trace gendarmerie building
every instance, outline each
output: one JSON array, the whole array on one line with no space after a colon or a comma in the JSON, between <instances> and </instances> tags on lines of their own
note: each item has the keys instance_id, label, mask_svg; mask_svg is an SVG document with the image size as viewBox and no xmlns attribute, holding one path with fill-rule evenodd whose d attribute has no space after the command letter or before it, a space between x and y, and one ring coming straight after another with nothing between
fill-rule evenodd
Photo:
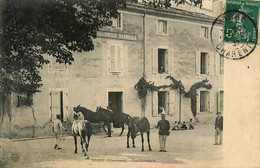
<instances>
[{"instance_id":1,"label":"gendarmerie building","mask_svg":"<svg viewBox=\"0 0 260 168\"><path fill-rule=\"evenodd\" d=\"M210 29L214 20L214 14L213 10L189 6L189 10L185 10L185 6L179 5L176 9L174 4L166 9L162 6L142 2L134 3L128 2L126 8L120 8L118 18L114 19L111 27L104 28L98 32L98 37L94 41L95 49L87 53L74 53L74 63L70 65L59 64L50 58L51 62L41 72L43 85L40 89L41 91L33 96L34 103L33 108L26 106L17 107L18 95L13 93L8 107L12 114L12 121L9 122L7 114L2 113L3 119L1 137L31 137L34 133L35 136L50 135L51 119L55 118L56 114L61 114L64 124L73 122L73 107L80 105L96 112L97 105L105 108L109 105L113 111L126 113L132 116L146 116L150 122L152 128L160 118L157 106L164 106L168 119L172 125L175 121L187 121L191 118L194 119L191 109L191 103L190 98L180 97L178 90L172 90L168 88L152 91L148 90L146 97L146 107L143 111L141 101L138 97L138 93L134 86L142 77L158 86L171 84L171 80L165 78L169 75L182 82L187 91L192 85L205 79L212 85L211 89L204 88L197 90L197 117L200 123L213 123L217 111L223 111L223 67L224 59L215 52L210 39ZM212 36L222 39L221 27L219 27L219 33Z\"/></svg>"}]
</instances>

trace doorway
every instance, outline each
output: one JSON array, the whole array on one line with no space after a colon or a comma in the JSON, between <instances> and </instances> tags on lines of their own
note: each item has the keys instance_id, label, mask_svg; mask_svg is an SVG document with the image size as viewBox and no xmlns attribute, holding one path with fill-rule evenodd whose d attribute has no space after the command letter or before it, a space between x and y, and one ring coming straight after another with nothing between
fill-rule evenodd
<instances>
[{"instance_id":1,"label":"doorway","mask_svg":"<svg viewBox=\"0 0 260 168\"><path fill-rule=\"evenodd\" d=\"M108 105L110 109L114 112L121 113L123 112L122 105L123 105L122 102L122 98L123 92L109 92L108 95Z\"/></svg>"}]
</instances>

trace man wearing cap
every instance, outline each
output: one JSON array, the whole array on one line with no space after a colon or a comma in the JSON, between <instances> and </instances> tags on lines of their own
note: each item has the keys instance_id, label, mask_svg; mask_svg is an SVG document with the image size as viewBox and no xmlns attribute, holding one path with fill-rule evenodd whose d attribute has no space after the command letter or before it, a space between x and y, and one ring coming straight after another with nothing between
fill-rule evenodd
<instances>
[{"instance_id":1,"label":"man wearing cap","mask_svg":"<svg viewBox=\"0 0 260 168\"><path fill-rule=\"evenodd\" d=\"M221 112L217 112L217 116L215 122L215 144L213 145L222 145L223 135L223 117L221 116ZM218 141L218 135L220 138L219 144Z\"/></svg>"},{"instance_id":2,"label":"man wearing cap","mask_svg":"<svg viewBox=\"0 0 260 168\"><path fill-rule=\"evenodd\" d=\"M167 136L169 136L170 132L169 133L170 128L170 124L168 120L165 119L166 116L163 107L160 107L161 113L161 118L162 118L158 123L156 127L157 128L159 129L159 135L160 151L158 152L167 152L166 149Z\"/></svg>"}]
</instances>

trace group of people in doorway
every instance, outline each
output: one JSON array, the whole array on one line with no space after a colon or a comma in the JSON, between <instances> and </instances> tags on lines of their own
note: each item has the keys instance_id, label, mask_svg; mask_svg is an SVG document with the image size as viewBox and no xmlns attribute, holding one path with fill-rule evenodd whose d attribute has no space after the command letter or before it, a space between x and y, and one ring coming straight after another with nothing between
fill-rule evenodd
<instances>
[{"instance_id":1,"label":"group of people in doorway","mask_svg":"<svg viewBox=\"0 0 260 168\"><path fill-rule=\"evenodd\" d=\"M159 130L159 140L160 148L159 152L167 152L166 147L167 138L170 134L170 124L168 120L166 119L166 115L165 111L163 107L159 107L161 112L161 119L157 124L155 127ZM61 121L61 117L58 113L56 117L57 119L53 121L53 125L52 130L55 136L55 144L54 149L58 150L62 148L59 145L61 140L61 136L62 132L67 131L62 125ZM217 112L217 116L215 120L215 144L213 145L222 145L223 137L223 118L221 114L221 112ZM181 130L194 129L194 124L192 121L192 119L190 119L190 122L186 125L185 121L181 124L182 123L176 121L172 129L173 130Z\"/></svg>"}]
</instances>

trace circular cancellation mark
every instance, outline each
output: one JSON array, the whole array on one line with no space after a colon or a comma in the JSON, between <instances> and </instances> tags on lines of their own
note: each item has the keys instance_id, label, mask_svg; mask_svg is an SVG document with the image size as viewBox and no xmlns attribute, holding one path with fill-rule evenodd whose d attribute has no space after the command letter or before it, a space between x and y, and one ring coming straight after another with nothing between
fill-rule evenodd
<instances>
[{"instance_id":1,"label":"circular cancellation mark","mask_svg":"<svg viewBox=\"0 0 260 168\"><path fill-rule=\"evenodd\" d=\"M217 17L212 24L210 33L211 41L216 51L222 56L228 59L236 60L244 58L252 53L256 47L258 39L258 32L256 24L252 18L245 13L237 10L229 10L222 14Z\"/></svg>"}]
</instances>

